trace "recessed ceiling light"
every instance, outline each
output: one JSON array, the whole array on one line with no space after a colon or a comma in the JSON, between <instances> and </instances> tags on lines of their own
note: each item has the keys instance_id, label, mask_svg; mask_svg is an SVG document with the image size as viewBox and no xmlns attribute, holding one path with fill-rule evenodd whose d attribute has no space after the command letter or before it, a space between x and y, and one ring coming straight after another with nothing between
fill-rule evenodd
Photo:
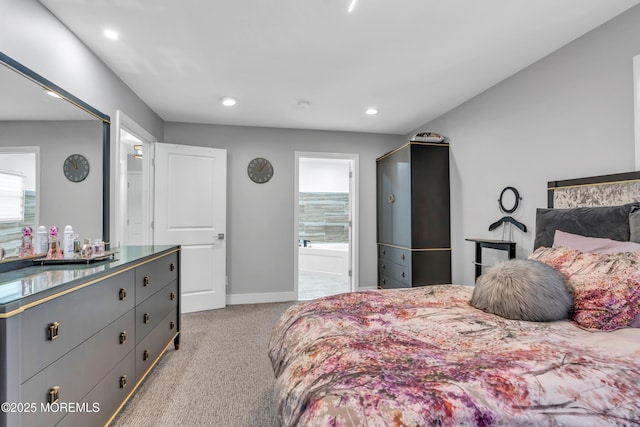
<instances>
[{"instance_id":1,"label":"recessed ceiling light","mask_svg":"<svg viewBox=\"0 0 640 427\"><path fill-rule=\"evenodd\" d=\"M47 89L45 89L45 93L50 96L56 98L61 99L62 97L57 93L51 90Z\"/></svg>"},{"instance_id":2,"label":"recessed ceiling light","mask_svg":"<svg viewBox=\"0 0 640 427\"><path fill-rule=\"evenodd\" d=\"M223 97L220 99L221 103L225 106L232 106L236 105L237 101L235 98L229 97Z\"/></svg>"},{"instance_id":3,"label":"recessed ceiling light","mask_svg":"<svg viewBox=\"0 0 640 427\"><path fill-rule=\"evenodd\" d=\"M374 115L378 114L379 110L376 108L368 108L365 113L368 115Z\"/></svg>"},{"instance_id":4,"label":"recessed ceiling light","mask_svg":"<svg viewBox=\"0 0 640 427\"><path fill-rule=\"evenodd\" d=\"M119 38L119 34L115 31L111 29L105 29L103 32L104 36L112 40L116 40Z\"/></svg>"}]
</instances>

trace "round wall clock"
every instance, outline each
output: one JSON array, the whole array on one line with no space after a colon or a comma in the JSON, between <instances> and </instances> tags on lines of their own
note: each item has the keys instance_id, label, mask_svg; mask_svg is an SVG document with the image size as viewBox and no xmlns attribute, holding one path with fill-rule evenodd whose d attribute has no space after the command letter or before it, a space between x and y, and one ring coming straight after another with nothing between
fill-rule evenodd
<instances>
[{"instance_id":1,"label":"round wall clock","mask_svg":"<svg viewBox=\"0 0 640 427\"><path fill-rule=\"evenodd\" d=\"M63 171L67 179L73 182L81 182L88 176L90 168L88 159L84 156L80 154L70 154L65 160L63 166Z\"/></svg>"},{"instance_id":2,"label":"round wall clock","mask_svg":"<svg viewBox=\"0 0 640 427\"><path fill-rule=\"evenodd\" d=\"M259 157L254 159L249 162L247 169L248 175L251 180L257 183L265 183L269 181L273 176L274 170L273 166L270 161L264 158Z\"/></svg>"}]
</instances>

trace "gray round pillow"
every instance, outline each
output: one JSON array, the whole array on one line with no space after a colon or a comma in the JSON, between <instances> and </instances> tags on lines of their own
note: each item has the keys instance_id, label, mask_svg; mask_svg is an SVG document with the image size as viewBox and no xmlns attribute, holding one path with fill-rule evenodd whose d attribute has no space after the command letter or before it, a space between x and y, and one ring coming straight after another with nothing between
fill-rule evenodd
<instances>
[{"instance_id":1,"label":"gray round pillow","mask_svg":"<svg viewBox=\"0 0 640 427\"><path fill-rule=\"evenodd\" d=\"M563 275L548 265L539 261L528 259L512 259L497 264L487 269L485 273L478 277L472 296L471 305L483 311L495 314L508 319L544 322L565 319L573 307L573 294Z\"/></svg>"}]
</instances>

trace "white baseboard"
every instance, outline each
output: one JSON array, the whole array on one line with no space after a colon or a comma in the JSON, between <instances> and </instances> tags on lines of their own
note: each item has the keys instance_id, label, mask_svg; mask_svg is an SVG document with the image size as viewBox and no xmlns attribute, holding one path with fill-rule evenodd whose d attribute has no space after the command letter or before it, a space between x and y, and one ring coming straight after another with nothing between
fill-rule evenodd
<instances>
[{"instance_id":1,"label":"white baseboard","mask_svg":"<svg viewBox=\"0 0 640 427\"><path fill-rule=\"evenodd\" d=\"M232 294L226 295L226 301L227 305L250 304L280 302L297 301L297 296L295 292L278 292L276 293L264 293L242 294Z\"/></svg>"}]
</instances>

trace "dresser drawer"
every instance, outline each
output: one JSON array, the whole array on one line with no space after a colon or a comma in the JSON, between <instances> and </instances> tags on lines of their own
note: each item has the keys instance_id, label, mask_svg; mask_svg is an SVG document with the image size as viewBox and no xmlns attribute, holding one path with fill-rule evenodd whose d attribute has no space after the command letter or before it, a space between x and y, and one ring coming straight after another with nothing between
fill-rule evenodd
<instances>
[{"instance_id":1,"label":"dresser drawer","mask_svg":"<svg viewBox=\"0 0 640 427\"><path fill-rule=\"evenodd\" d=\"M102 426L106 424L136 385L135 378L135 351L132 351L123 359L84 397L80 403L86 411L75 413L68 413L56 427L73 427ZM97 403L99 410L98 412L92 411Z\"/></svg>"},{"instance_id":2,"label":"dresser drawer","mask_svg":"<svg viewBox=\"0 0 640 427\"><path fill-rule=\"evenodd\" d=\"M135 340L134 331L135 326L134 309L113 322L70 352L24 383L21 389L21 402L35 402L39 408L41 404L47 404L50 393L57 389L59 403L79 402L115 365L134 349ZM67 411L38 411L34 413L24 414L23 425L34 425L39 426L54 425ZM126 333L126 339L121 337L121 333Z\"/></svg>"},{"instance_id":3,"label":"dresser drawer","mask_svg":"<svg viewBox=\"0 0 640 427\"><path fill-rule=\"evenodd\" d=\"M141 342L136 345L136 382L140 380L155 362L156 360L171 341L177 332L177 309L173 309Z\"/></svg>"},{"instance_id":4,"label":"dresser drawer","mask_svg":"<svg viewBox=\"0 0 640 427\"><path fill-rule=\"evenodd\" d=\"M178 253L172 253L140 266L135 269L136 291L136 300L138 304L146 299L161 289L169 283L178 279Z\"/></svg>"},{"instance_id":5,"label":"dresser drawer","mask_svg":"<svg viewBox=\"0 0 640 427\"><path fill-rule=\"evenodd\" d=\"M380 259L379 262L379 275L392 279L400 283L404 283L407 287L411 287L411 267L394 263Z\"/></svg>"},{"instance_id":6,"label":"dresser drawer","mask_svg":"<svg viewBox=\"0 0 640 427\"><path fill-rule=\"evenodd\" d=\"M137 342L141 341L149 332L153 330L172 309L177 307L177 281L174 281L136 307L136 336Z\"/></svg>"},{"instance_id":7,"label":"dresser drawer","mask_svg":"<svg viewBox=\"0 0 640 427\"><path fill-rule=\"evenodd\" d=\"M24 382L75 347L133 308L135 300L133 286L134 274L132 270L117 275L29 309L21 314L21 382Z\"/></svg>"},{"instance_id":8,"label":"dresser drawer","mask_svg":"<svg viewBox=\"0 0 640 427\"><path fill-rule=\"evenodd\" d=\"M411 251L407 249L400 248L382 245L379 245L379 258L397 264L409 267L411 264Z\"/></svg>"}]
</instances>

